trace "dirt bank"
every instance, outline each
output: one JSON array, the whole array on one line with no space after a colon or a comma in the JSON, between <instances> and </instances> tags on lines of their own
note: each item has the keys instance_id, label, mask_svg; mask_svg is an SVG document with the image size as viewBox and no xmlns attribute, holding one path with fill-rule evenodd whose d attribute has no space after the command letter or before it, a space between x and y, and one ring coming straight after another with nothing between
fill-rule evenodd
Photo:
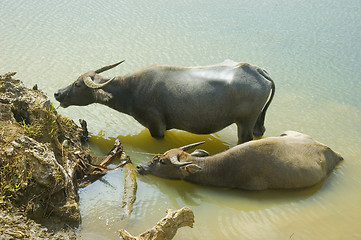
<instances>
[{"instance_id":1,"label":"dirt bank","mask_svg":"<svg viewBox=\"0 0 361 240\"><path fill-rule=\"evenodd\" d=\"M47 96L35 86L31 89L26 88L21 81L13 78L16 73L8 73L0 76L0 207L0 233L1 239L45 237L49 239L60 239L75 238L75 234L70 230L79 226L80 218L77 190L77 179L82 177L83 162L90 162L92 157L89 150L82 145L87 136L87 130L80 127L71 120L58 114ZM63 233L64 229L68 229L68 233Z\"/></svg>"}]
</instances>

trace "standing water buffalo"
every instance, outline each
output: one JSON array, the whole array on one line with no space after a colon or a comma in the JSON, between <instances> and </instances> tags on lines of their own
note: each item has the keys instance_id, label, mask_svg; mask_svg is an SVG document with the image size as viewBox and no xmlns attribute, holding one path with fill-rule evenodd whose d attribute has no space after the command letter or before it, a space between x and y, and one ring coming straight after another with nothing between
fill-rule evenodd
<instances>
[{"instance_id":1,"label":"standing water buffalo","mask_svg":"<svg viewBox=\"0 0 361 240\"><path fill-rule=\"evenodd\" d=\"M82 75L72 84L57 91L54 95L64 108L73 105L83 106L93 103L100 103L132 116L140 123L149 129L152 136L156 138L163 138L165 130L175 128L198 134L209 134L220 130L233 123L237 123L239 144L253 139L253 135L258 137L262 136L265 130L264 123L266 112L273 98L275 90L275 84L264 69L245 63L230 62L218 65L199 67L151 66L122 77L104 78L98 74L113 68L124 61L101 68L95 71L90 71Z\"/></svg>"},{"instance_id":2,"label":"standing water buffalo","mask_svg":"<svg viewBox=\"0 0 361 240\"><path fill-rule=\"evenodd\" d=\"M223 187L236 188L248 190L285 189L293 189L309 187L318 183L327 177L327 176L343 158L337 153L333 151L328 147L318 142L313 140L310 136L296 132L290 131L286 131L278 137L272 137L256 140L241 144L221 153L209 157L205 150L197 150L190 154L184 152L202 143L198 143L179 148L172 149L161 155L157 155L151 160L138 165L137 169L140 174L152 174L160 177L174 179L181 179L198 184Z\"/></svg>"}]
</instances>

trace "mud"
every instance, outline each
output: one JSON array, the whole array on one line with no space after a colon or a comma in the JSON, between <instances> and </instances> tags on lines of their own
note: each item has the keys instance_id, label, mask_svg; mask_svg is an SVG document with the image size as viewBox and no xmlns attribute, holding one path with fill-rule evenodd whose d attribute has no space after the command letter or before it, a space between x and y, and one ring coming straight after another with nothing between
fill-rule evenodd
<instances>
[{"instance_id":1,"label":"mud","mask_svg":"<svg viewBox=\"0 0 361 240\"><path fill-rule=\"evenodd\" d=\"M86 127L80 127L70 119L59 115L46 95L35 86L31 89L26 88L20 80L14 79L15 73L8 73L0 76L0 208L0 233L1 239L25 238L75 239L74 231L80 224L80 217L77 189L77 180L83 177L85 162L91 162L93 157L84 144L87 137ZM83 121L81 125L86 126Z\"/></svg>"}]
</instances>

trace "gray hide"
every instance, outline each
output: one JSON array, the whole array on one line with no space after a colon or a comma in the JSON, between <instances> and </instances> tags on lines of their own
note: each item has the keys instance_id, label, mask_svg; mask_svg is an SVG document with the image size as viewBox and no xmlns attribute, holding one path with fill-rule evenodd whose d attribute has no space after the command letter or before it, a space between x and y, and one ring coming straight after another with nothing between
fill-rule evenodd
<instances>
[{"instance_id":1,"label":"gray hide","mask_svg":"<svg viewBox=\"0 0 361 240\"><path fill-rule=\"evenodd\" d=\"M258 67L245 63L228 62L223 64L203 67L179 67L154 65L122 77L104 78L98 74L118 65L119 63L86 73L79 77L73 84L57 91L54 95L64 108L73 105L83 106L93 103L100 103L132 116L140 123L149 129L152 136L156 138L162 138L166 130L174 128L198 134L209 134L220 130L235 122L238 126L238 142L252 141L254 135L258 137L263 135L265 129L264 125L265 115L274 95L275 87L273 82L266 71Z\"/></svg>"},{"instance_id":2,"label":"gray hide","mask_svg":"<svg viewBox=\"0 0 361 240\"><path fill-rule=\"evenodd\" d=\"M199 155L199 151L189 154L181 149L173 149L168 151L164 154L155 156L152 160L138 165L137 169L140 174L152 174L160 177L174 179L181 179L198 184L252 190L279 189L293 189L309 187L314 185L325 179L328 175L343 158L338 154L325 145L313 140L310 136L300 133L291 131L287 131L279 137L271 137L259 140L256 140L241 144L221 153L211 156Z\"/></svg>"}]
</instances>

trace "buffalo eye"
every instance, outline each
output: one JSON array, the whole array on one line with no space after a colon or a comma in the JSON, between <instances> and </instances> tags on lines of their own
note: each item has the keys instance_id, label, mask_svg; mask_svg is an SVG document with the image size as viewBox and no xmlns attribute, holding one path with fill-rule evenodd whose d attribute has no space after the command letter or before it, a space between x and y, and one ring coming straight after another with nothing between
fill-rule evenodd
<instances>
[{"instance_id":1,"label":"buffalo eye","mask_svg":"<svg viewBox=\"0 0 361 240\"><path fill-rule=\"evenodd\" d=\"M165 159L159 159L159 163L162 164L166 164L164 160Z\"/></svg>"},{"instance_id":2,"label":"buffalo eye","mask_svg":"<svg viewBox=\"0 0 361 240\"><path fill-rule=\"evenodd\" d=\"M159 155L156 155L156 157L155 155L151 161L151 164L157 163L159 160Z\"/></svg>"},{"instance_id":3,"label":"buffalo eye","mask_svg":"<svg viewBox=\"0 0 361 240\"><path fill-rule=\"evenodd\" d=\"M75 87L79 87L78 88L82 86L83 85L79 82L75 82Z\"/></svg>"}]
</instances>

